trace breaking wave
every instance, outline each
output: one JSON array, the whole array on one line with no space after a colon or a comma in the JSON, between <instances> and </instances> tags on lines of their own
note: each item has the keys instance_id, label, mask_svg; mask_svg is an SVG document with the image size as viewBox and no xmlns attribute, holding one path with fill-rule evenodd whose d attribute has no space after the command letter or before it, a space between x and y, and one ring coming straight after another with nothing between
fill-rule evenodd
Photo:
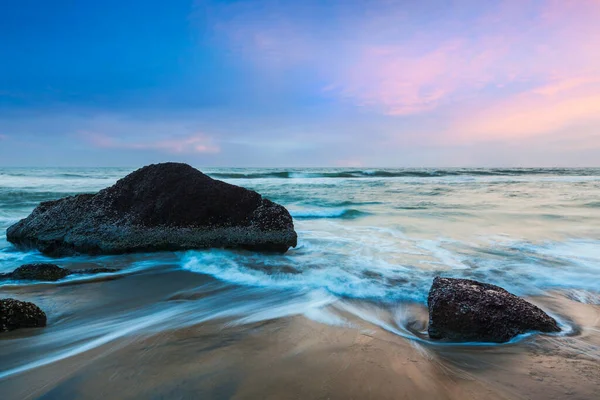
<instances>
[{"instance_id":1,"label":"breaking wave","mask_svg":"<svg viewBox=\"0 0 600 400\"><path fill-rule=\"evenodd\" d=\"M360 210L345 208L330 208L328 209L319 209L299 210L290 212L293 217L299 219L310 219L331 218L352 219L367 215L369 213Z\"/></svg>"},{"instance_id":2,"label":"breaking wave","mask_svg":"<svg viewBox=\"0 0 600 400\"><path fill-rule=\"evenodd\" d=\"M487 168L461 169L384 169L350 170L346 169L334 170L272 170L258 170L250 172L208 172L211 177L219 179L251 179L278 178L282 179L317 178L392 178L396 177L431 178L454 176L512 176L535 175L564 176L600 176L600 169L573 169L551 168L519 168L515 169Z\"/></svg>"}]
</instances>

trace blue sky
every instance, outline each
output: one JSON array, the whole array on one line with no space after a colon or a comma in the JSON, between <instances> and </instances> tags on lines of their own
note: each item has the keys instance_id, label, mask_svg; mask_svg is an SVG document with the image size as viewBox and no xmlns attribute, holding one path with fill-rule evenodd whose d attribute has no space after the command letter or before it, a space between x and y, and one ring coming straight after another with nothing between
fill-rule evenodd
<instances>
[{"instance_id":1,"label":"blue sky","mask_svg":"<svg viewBox=\"0 0 600 400\"><path fill-rule=\"evenodd\" d=\"M380 0L232 1L38 1L24 0L4 5L0 25L0 165L41 166L132 166L175 159L203 166L600 166L600 4L599 0L415 1Z\"/></svg>"}]
</instances>

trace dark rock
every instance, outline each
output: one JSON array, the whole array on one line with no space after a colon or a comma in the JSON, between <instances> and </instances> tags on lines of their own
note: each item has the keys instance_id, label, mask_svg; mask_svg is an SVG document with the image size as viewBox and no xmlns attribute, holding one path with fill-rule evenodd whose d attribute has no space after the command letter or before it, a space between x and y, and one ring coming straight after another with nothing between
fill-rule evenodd
<instances>
[{"instance_id":1,"label":"dark rock","mask_svg":"<svg viewBox=\"0 0 600 400\"><path fill-rule=\"evenodd\" d=\"M140 169L120 180L113 186L94 194L85 194L40 204L30 216L7 229L7 239L16 246L34 248L51 255L94 254L114 254L134 252L167 251L215 247L284 252L297 245L297 235L294 230L292 218L285 208L264 198L256 192L213 179L186 164L167 163L151 165Z\"/></svg>"},{"instance_id":2,"label":"dark rock","mask_svg":"<svg viewBox=\"0 0 600 400\"><path fill-rule=\"evenodd\" d=\"M13 271L11 278L15 280L27 280L50 281L56 281L64 278L71 273L68 269L65 269L53 264L43 263L39 263L37 264L27 264L20 267Z\"/></svg>"},{"instance_id":3,"label":"dark rock","mask_svg":"<svg viewBox=\"0 0 600 400\"><path fill-rule=\"evenodd\" d=\"M38 307L34 304L29 302L24 302L9 298L4 299L0 299L0 332L6 332L21 328L25 328L42 327L46 326L47 318L45 313Z\"/></svg>"},{"instance_id":4,"label":"dark rock","mask_svg":"<svg viewBox=\"0 0 600 400\"><path fill-rule=\"evenodd\" d=\"M36 264L27 264L20 267L13 271L12 273L0 275L0 279L26 280L47 281L57 281L66 277L72 274L89 274L112 273L119 271L118 269L110 268L93 268L77 270L71 270L60 267L54 264L44 263L38 263Z\"/></svg>"},{"instance_id":5,"label":"dark rock","mask_svg":"<svg viewBox=\"0 0 600 400\"><path fill-rule=\"evenodd\" d=\"M557 322L536 306L516 296L497 286L466 279L457 279L436 277L430 290L428 299L429 315L429 336L433 339L447 339L457 341L506 342L519 334L531 331L550 332L560 332Z\"/></svg>"}]
</instances>

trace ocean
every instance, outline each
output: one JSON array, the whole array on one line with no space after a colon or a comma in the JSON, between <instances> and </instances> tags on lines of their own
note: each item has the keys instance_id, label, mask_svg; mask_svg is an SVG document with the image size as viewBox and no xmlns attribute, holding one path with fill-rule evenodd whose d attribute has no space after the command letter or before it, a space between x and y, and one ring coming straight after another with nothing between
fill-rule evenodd
<instances>
[{"instance_id":1,"label":"ocean","mask_svg":"<svg viewBox=\"0 0 600 400\"><path fill-rule=\"evenodd\" d=\"M0 346L0 380L90 352L136 335L147 335L225 318L229 325L244 325L299 314L318 323L344 327L361 320L410 341L427 342L425 308L429 289L435 276L469 278L501 286L514 293L528 298L562 296L582 304L600 305L600 169L346 169L249 169L199 168L209 176L256 191L290 210L299 238L298 246L282 255L215 249L185 252L93 257L85 256L51 259L37 252L17 249L7 243L4 232L0 236L0 273L9 272L24 263L47 261L75 269L96 266L119 268L117 275L71 276L59 283L0 282L1 297L14 297L35 302L49 314L49 326L39 334L19 339L19 346ZM130 168L0 168L0 232L27 215L41 202L76 194L94 192L111 185L134 169ZM578 329L568 314L553 313L567 333Z\"/></svg>"}]
</instances>

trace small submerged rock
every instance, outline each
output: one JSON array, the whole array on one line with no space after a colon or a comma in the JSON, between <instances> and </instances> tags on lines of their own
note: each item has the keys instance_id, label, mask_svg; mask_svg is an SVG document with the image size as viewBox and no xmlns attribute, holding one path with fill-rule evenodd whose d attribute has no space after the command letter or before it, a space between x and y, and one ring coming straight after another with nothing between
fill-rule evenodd
<instances>
[{"instance_id":1,"label":"small submerged rock","mask_svg":"<svg viewBox=\"0 0 600 400\"><path fill-rule=\"evenodd\" d=\"M46 315L39 307L32 303L20 301L10 298L0 299L0 332L6 332L21 328L27 328L42 327L46 326L47 319Z\"/></svg>"},{"instance_id":2,"label":"small submerged rock","mask_svg":"<svg viewBox=\"0 0 600 400\"><path fill-rule=\"evenodd\" d=\"M36 264L26 264L14 270L10 278L16 280L28 280L51 281L56 281L64 278L70 274L69 270L58 266L58 265L46 263L40 263Z\"/></svg>"},{"instance_id":3,"label":"small submerged rock","mask_svg":"<svg viewBox=\"0 0 600 400\"><path fill-rule=\"evenodd\" d=\"M506 342L520 334L532 331L549 332L556 332L561 331L556 321L539 308L497 286L466 279L457 279L436 277L430 290L428 299L429 315L429 336L433 339L447 339L457 341L500 342Z\"/></svg>"},{"instance_id":4,"label":"small submerged rock","mask_svg":"<svg viewBox=\"0 0 600 400\"><path fill-rule=\"evenodd\" d=\"M143 167L120 180L114 185L95 194L85 194L42 203L26 218L7 229L7 240L18 247L35 248L46 254L57 256L79 254L113 254L137 252L170 251L215 247L284 252L297 245L297 235L294 229L292 217L284 207L273 202L250 190L213 179L188 165L177 163L165 163Z\"/></svg>"},{"instance_id":5,"label":"small submerged rock","mask_svg":"<svg viewBox=\"0 0 600 400\"><path fill-rule=\"evenodd\" d=\"M46 263L38 263L34 264L28 264L20 266L11 273L0 275L0 279L3 279L45 281L54 282L73 274L88 274L111 273L117 272L117 269L109 268L95 268L76 270L70 270L54 264Z\"/></svg>"}]
</instances>

